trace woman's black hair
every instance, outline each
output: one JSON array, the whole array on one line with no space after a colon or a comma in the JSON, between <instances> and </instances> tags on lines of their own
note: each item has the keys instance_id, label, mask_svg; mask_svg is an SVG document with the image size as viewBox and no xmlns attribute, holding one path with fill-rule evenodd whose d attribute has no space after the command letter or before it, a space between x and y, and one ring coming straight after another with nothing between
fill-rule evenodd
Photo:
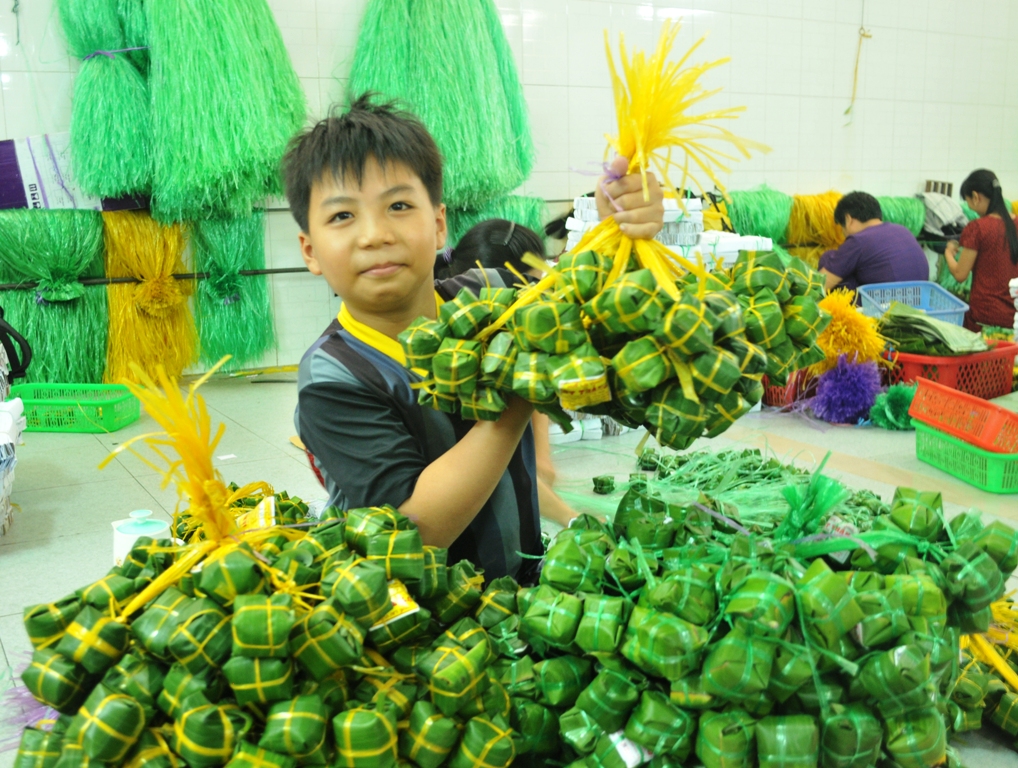
<instances>
[{"instance_id":1,"label":"woman's black hair","mask_svg":"<svg viewBox=\"0 0 1018 768\"><path fill-rule=\"evenodd\" d=\"M1018 232L1011 213L1004 200L1000 183L997 177L992 171L985 169L979 169L971 173L962 184L960 190L962 198L970 198L974 192L978 192L989 199L987 214L997 213L1003 221L1012 263L1018 266Z\"/></svg>"},{"instance_id":2,"label":"woman's black hair","mask_svg":"<svg viewBox=\"0 0 1018 768\"><path fill-rule=\"evenodd\" d=\"M522 261L524 254L531 253L541 258L545 257L544 241L536 232L522 225L503 219L490 219L477 224L464 235L448 257L446 264L441 255L436 264L436 279L446 279L476 267L478 260L484 268L503 268L507 262L522 274L531 268Z\"/></svg>"}]
</instances>

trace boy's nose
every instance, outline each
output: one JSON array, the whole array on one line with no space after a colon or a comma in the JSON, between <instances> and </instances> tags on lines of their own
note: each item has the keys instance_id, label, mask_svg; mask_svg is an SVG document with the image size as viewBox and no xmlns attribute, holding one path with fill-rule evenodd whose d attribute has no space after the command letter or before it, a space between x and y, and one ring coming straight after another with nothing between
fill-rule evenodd
<instances>
[{"instance_id":1,"label":"boy's nose","mask_svg":"<svg viewBox=\"0 0 1018 768\"><path fill-rule=\"evenodd\" d=\"M361 216L361 231L360 235L361 247L367 248L378 247L382 245L389 244L393 241L393 237L391 228L386 221L382 218L371 216Z\"/></svg>"}]
</instances>

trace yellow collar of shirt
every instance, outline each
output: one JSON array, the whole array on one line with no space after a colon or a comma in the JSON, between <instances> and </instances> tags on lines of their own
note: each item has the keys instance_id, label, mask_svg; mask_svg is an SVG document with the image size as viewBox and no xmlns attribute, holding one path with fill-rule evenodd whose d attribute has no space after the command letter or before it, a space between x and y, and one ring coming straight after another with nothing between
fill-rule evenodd
<instances>
[{"instance_id":1,"label":"yellow collar of shirt","mask_svg":"<svg viewBox=\"0 0 1018 768\"><path fill-rule=\"evenodd\" d=\"M402 366L406 366L406 358L400 343L377 330L353 318L344 302L340 308L337 319L341 326L357 339L384 354L397 362ZM435 291L436 309L441 307L445 303L443 298Z\"/></svg>"}]
</instances>

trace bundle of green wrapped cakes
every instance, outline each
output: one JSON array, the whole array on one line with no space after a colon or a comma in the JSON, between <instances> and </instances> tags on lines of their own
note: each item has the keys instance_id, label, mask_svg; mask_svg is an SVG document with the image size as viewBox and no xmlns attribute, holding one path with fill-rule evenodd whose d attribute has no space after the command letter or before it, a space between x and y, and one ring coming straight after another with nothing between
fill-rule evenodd
<instances>
[{"instance_id":1,"label":"bundle of green wrapped cakes","mask_svg":"<svg viewBox=\"0 0 1018 768\"><path fill-rule=\"evenodd\" d=\"M865 529L846 535L819 533L838 506L814 502L821 494L816 475L808 493L790 494L794 530L767 538L740 524L737 513L704 496L695 504L673 504L650 482L632 482L609 525L584 515L550 543L537 586L522 588L509 576L489 581L469 561L447 564L447 551L423 545L417 527L391 507L325 511L320 521L307 520L301 500L276 496L267 528L264 503L249 512L255 521L238 535L202 550L143 539L106 577L54 602L25 609L25 626L36 652L22 678L30 693L56 713L48 723L25 729L16 768L79 768L90 765L171 768L338 766L345 768L505 768L515 761L578 768L678 767L695 758L709 768L784 767L864 768L880 761L903 768L935 765L952 756L946 739L987 719L1018 732L1015 691L992 690L975 663L958 655L960 634L986 631L1007 575L1018 565L1018 534L1002 522L984 526L974 513L945 523L940 495L901 488Z\"/></svg>"},{"instance_id":2,"label":"bundle of green wrapped cakes","mask_svg":"<svg viewBox=\"0 0 1018 768\"><path fill-rule=\"evenodd\" d=\"M522 289L486 288L476 295L466 288L439 308L438 320L420 318L399 336L409 367L421 375L420 403L471 420L499 418L509 394L520 396L570 429L570 421L562 409L607 415L630 427L645 426L661 444L681 450L701 435L718 436L762 398L764 374L779 385L791 371L824 359L815 341L830 319L816 304L822 293L822 277L796 258L787 267L775 252L743 252L731 271L720 270L670 286L659 285L649 269L631 269L609 284L612 259L592 251L565 255L539 286Z\"/></svg>"}]
</instances>

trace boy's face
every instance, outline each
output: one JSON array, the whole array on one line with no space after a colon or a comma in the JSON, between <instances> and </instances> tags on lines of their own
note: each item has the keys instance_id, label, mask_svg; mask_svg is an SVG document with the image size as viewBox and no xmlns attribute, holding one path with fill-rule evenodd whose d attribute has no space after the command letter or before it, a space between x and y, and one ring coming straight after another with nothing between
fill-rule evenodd
<instances>
[{"instance_id":1,"label":"boy's face","mask_svg":"<svg viewBox=\"0 0 1018 768\"><path fill-rule=\"evenodd\" d=\"M300 234L302 255L311 273L325 277L329 285L355 313L380 315L413 311L430 302L433 314L433 271L436 252L444 246L446 238L445 205L433 206L421 179L404 165L389 163L384 170L373 157L366 162L361 185L350 172L341 181L328 172L312 187L309 210L309 232Z\"/></svg>"}]
</instances>

